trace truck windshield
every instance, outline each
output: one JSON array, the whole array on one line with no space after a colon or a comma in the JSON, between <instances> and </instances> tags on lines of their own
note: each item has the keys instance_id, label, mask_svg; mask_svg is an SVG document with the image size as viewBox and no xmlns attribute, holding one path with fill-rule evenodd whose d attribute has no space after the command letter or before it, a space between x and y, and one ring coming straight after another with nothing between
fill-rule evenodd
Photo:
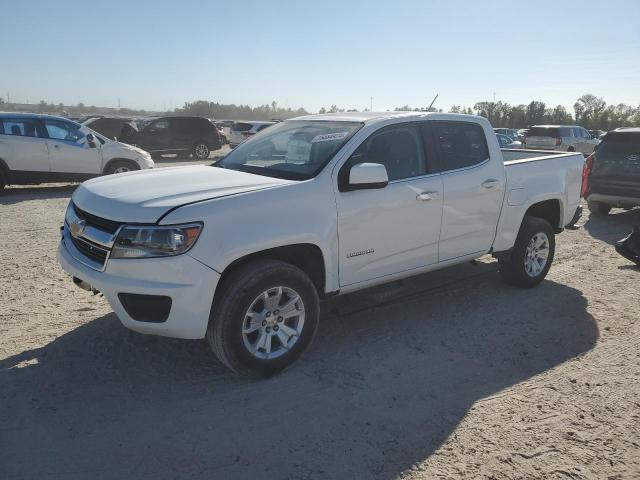
<instances>
[{"instance_id":1,"label":"truck windshield","mask_svg":"<svg viewBox=\"0 0 640 480\"><path fill-rule=\"evenodd\" d=\"M314 177L346 142L363 124L359 122L291 120L277 124L264 130L238 146L215 166L274 177L297 180L304 180Z\"/></svg>"}]
</instances>

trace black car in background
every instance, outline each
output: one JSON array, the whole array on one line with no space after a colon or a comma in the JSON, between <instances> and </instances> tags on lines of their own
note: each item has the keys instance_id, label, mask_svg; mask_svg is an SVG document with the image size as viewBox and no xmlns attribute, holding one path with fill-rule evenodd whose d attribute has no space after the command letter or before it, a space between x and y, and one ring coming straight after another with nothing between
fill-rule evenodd
<instances>
[{"instance_id":1,"label":"black car in background","mask_svg":"<svg viewBox=\"0 0 640 480\"><path fill-rule=\"evenodd\" d=\"M187 156L192 155L199 159L207 159L211 151L221 148L222 141L218 130L210 120L203 117L173 116L171 117L157 117L143 119L131 122L123 128L121 141L135 145L151 153L154 158L167 154L176 154L180 156Z\"/></svg>"},{"instance_id":2,"label":"black car in background","mask_svg":"<svg viewBox=\"0 0 640 480\"><path fill-rule=\"evenodd\" d=\"M112 140L121 140L123 127L133 120L130 118L122 117L96 116L85 119L81 123L95 131Z\"/></svg>"},{"instance_id":3,"label":"black car in background","mask_svg":"<svg viewBox=\"0 0 640 480\"><path fill-rule=\"evenodd\" d=\"M587 199L590 212L597 214L607 214L614 207L632 208L640 205L640 128L620 128L609 132L603 137L595 152L587 158L585 166L582 196Z\"/></svg>"}]
</instances>

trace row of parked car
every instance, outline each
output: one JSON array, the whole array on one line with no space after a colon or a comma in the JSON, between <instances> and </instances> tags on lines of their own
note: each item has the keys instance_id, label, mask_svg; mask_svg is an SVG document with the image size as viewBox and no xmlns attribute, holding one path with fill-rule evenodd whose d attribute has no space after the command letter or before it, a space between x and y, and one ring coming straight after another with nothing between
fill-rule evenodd
<instances>
[{"instance_id":1,"label":"row of parked car","mask_svg":"<svg viewBox=\"0 0 640 480\"><path fill-rule=\"evenodd\" d=\"M529 128L519 130L504 128L495 128L494 131L502 148L522 148L534 150L578 152L582 153L586 156L592 153L606 132L598 130L587 130L582 127L574 125L537 125Z\"/></svg>"},{"instance_id":2,"label":"row of parked car","mask_svg":"<svg viewBox=\"0 0 640 480\"><path fill-rule=\"evenodd\" d=\"M137 146L149 152L156 159L168 154L183 157L192 156L199 159L205 159L209 157L211 151L218 150L223 144L228 144L233 148L249 137L275 123L263 121L238 122L234 121L212 121L204 117L186 116L149 117L136 118L104 116L91 116L78 120L83 124L108 138Z\"/></svg>"},{"instance_id":3,"label":"row of parked car","mask_svg":"<svg viewBox=\"0 0 640 480\"><path fill-rule=\"evenodd\" d=\"M101 175L153 168L153 159L165 154L191 155L201 159L208 158L211 151L216 150L226 141L234 147L277 122L214 122L201 117L166 117L127 119L111 117L95 117L83 119L83 124L65 118L39 114L0 113L0 191L6 184L28 184L61 181L78 181ZM640 129L617 129L597 138L580 126L532 126L524 132L506 129L493 129L501 148L518 148L578 152L588 157L585 163L585 176L589 181L583 192L592 212L606 213L614 206L628 207L640 205ZM279 148L291 152L301 150L295 137Z\"/></svg>"}]
</instances>

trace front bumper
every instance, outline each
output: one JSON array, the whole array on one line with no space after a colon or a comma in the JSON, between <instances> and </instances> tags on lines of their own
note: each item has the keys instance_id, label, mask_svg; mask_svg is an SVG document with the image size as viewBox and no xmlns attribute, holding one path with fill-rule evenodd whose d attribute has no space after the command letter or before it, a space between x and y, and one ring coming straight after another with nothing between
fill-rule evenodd
<instances>
[{"instance_id":1,"label":"front bumper","mask_svg":"<svg viewBox=\"0 0 640 480\"><path fill-rule=\"evenodd\" d=\"M138 332L187 339L199 339L205 336L214 293L220 277L217 272L186 254L164 258L134 259L108 259L104 271L99 271L86 265L79 260L82 256L70 240L68 229L64 228L57 252L58 261L65 272L89 285L103 294L124 326ZM128 314L119 297L120 293L166 297L171 297L171 308L165 321L136 321Z\"/></svg>"}]
</instances>

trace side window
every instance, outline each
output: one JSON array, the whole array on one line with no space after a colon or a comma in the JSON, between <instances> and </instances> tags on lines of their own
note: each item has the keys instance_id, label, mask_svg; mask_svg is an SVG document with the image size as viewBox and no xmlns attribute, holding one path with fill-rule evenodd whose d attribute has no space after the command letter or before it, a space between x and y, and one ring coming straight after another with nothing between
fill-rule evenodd
<instances>
[{"instance_id":1,"label":"side window","mask_svg":"<svg viewBox=\"0 0 640 480\"><path fill-rule=\"evenodd\" d=\"M591 135L586 129L582 128L581 130L583 138L587 139L591 139Z\"/></svg>"},{"instance_id":2,"label":"side window","mask_svg":"<svg viewBox=\"0 0 640 480\"><path fill-rule=\"evenodd\" d=\"M426 174L426 165L425 158L417 127L412 124L400 124L385 127L374 133L361 144L352 155L349 161L350 166L359 163L377 163L382 164L386 167L389 181L409 178Z\"/></svg>"},{"instance_id":3,"label":"side window","mask_svg":"<svg viewBox=\"0 0 640 480\"><path fill-rule=\"evenodd\" d=\"M436 150L438 151L442 160L442 165L443 171L453 170L480 164L489 158L489 152L485 137L484 131L480 125L472 123L462 122L448 122L434 121L432 125Z\"/></svg>"},{"instance_id":4,"label":"side window","mask_svg":"<svg viewBox=\"0 0 640 480\"><path fill-rule=\"evenodd\" d=\"M581 136L580 129L576 127L572 128L572 130L573 134L571 135L576 138L580 138Z\"/></svg>"},{"instance_id":5,"label":"side window","mask_svg":"<svg viewBox=\"0 0 640 480\"><path fill-rule=\"evenodd\" d=\"M7 135L34 137L39 137L37 126L35 121L28 119L5 119L0 122L2 124L2 128L0 128L0 133Z\"/></svg>"},{"instance_id":6,"label":"side window","mask_svg":"<svg viewBox=\"0 0 640 480\"><path fill-rule=\"evenodd\" d=\"M76 142L85 136L80 131L80 126L61 121L53 120L44 120L45 128L50 139Z\"/></svg>"},{"instance_id":7,"label":"side window","mask_svg":"<svg viewBox=\"0 0 640 480\"><path fill-rule=\"evenodd\" d=\"M183 118L178 117L171 119L171 128L173 132L181 134L192 134L197 135L201 130L201 124L198 119L188 118Z\"/></svg>"},{"instance_id":8,"label":"side window","mask_svg":"<svg viewBox=\"0 0 640 480\"><path fill-rule=\"evenodd\" d=\"M151 130L160 132L164 132L168 131L169 127L169 121L165 119L166 120L159 120L154 122L150 124L148 128Z\"/></svg>"}]
</instances>

